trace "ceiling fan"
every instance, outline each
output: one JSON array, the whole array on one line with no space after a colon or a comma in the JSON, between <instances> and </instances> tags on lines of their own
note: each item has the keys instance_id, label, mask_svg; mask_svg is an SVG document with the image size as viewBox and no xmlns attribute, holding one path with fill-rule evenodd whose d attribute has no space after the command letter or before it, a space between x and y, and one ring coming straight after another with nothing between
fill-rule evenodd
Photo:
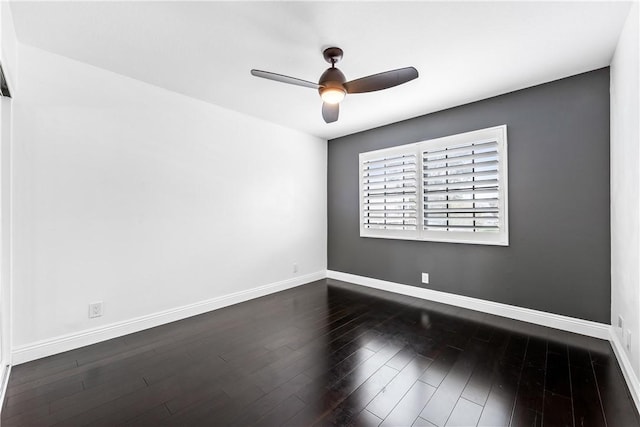
<instances>
[{"instance_id":1,"label":"ceiling fan","mask_svg":"<svg viewBox=\"0 0 640 427\"><path fill-rule=\"evenodd\" d=\"M324 50L323 54L324 58L331 66L320 77L318 84L308 81L288 76L270 72L252 69L250 73L254 76L310 88L318 90L323 101L322 110L322 116L326 123L336 122L339 115L339 104L347 94L372 92L393 87L410 81L418 77L418 71L413 67L409 67L392 70L352 80L347 82L344 75L335 65L343 57L343 50L337 47L331 47Z\"/></svg>"}]
</instances>

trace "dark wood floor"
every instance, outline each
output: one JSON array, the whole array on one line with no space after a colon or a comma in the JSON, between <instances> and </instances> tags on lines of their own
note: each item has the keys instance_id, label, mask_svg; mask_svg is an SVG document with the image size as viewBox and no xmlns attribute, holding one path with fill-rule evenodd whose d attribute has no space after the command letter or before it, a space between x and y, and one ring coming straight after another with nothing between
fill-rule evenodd
<instances>
[{"instance_id":1,"label":"dark wood floor","mask_svg":"<svg viewBox=\"0 0 640 427\"><path fill-rule=\"evenodd\" d=\"M163 426L297 426L435 426L639 426L638 417L608 342L448 306L329 281L320 281L243 304L14 367L2 413L2 426Z\"/></svg>"}]
</instances>

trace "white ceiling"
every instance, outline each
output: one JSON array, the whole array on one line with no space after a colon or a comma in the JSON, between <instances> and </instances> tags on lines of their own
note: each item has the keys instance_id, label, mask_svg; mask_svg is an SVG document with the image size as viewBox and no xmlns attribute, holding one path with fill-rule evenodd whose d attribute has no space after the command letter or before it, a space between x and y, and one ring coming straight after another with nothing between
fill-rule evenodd
<instances>
[{"instance_id":1,"label":"white ceiling","mask_svg":"<svg viewBox=\"0 0 640 427\"><path fill-rule=\"evenodd\" d=\"M19 41L202 100L328 139L367 129L609 65L621 29L628 13L630 2L450 2L82 2L18 2L11 5ZM251 67L315 81L327 66L322 57L323 48L333 45L344 48L344 60L338 65L348 80L391 69L414 65L421 76L410 83L380 92L350 95L342 102L339 122L327 124L321 119L321 101L315 90L251 77Z\"/></svg>"}]
</instances>

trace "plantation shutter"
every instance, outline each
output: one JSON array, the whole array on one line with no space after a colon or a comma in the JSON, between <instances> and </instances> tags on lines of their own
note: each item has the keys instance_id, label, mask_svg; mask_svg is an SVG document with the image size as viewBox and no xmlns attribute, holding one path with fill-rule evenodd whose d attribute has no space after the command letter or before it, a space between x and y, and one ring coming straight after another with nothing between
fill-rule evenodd
<instances>
[{"instance_id":1,"label":"plantation shutter","mask_svg":"<svg viewBox=\"0 0 640 427\"><path fill-rule=\"evenodd\" d=\"M370 237L478 244L508 245L508 201L507 144L506 125L489 128L359 154L360 214L360 237Z\"/></svg>"},{"instance_id":2,"label":"plantation shutter","mask_svg":"<svg viewBox=\"0 0 640 427\"><path fill-rule=\"evenodd\" d=\"M447 147L432 149L427 149L422 152L423 175L423 222L422 226L424 230L465 231L470 232L500 232L500 184L498 141L482 141Z\"/></svg>"},{"instance_id":3,"label":"plantation shutter","mask_svg":"<svg viewBox=\"0 0 640 427\"><path fill-rule=\"evenodd\" d=\"M366 159L361 159L361 227L367 230L373 230L416 231L418 227L418 174L417 155L415 151L404 152L404 153L370 156Z\"/></svg>"}]
</instances>

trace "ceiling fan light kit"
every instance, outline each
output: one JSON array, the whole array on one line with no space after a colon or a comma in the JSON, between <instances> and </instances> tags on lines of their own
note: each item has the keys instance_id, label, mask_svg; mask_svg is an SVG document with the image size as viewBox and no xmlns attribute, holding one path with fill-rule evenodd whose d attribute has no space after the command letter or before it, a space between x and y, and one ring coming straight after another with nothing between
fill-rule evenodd
<instances>
[{"instance_id":1,"label":"ceiling fan light kit","mask_svg":"<svg viewBox=\"0 0 640 427\"><path fill-rule=\"evenodd\" d=\"M345 98L346 92L344 89L339 88L325 87L319 88L319 92L323 101L330 104L337 104Z\"/></svg>"},{"instance_id":2,"label":"ceiling fan light kit","mask_svg":"<svg viewBox=\"0 0 640 427\"><path fill-rule=\"evenodd\" d=\"M322 115L326 123L336 122L339 114L339 104L347 94L372 92L393 87L410 81L418 77L418 71L413 67L409 67L383 72L347 82L344 75L335 65L343 57L343 50L337 47L331 47L324 50L323 54L324 58L331 66L321 76L317 84L312 82L284 75L254 69L250 72L254 76L290 84L317 89L323 102Z\"/></svg>"}]
</instances>

